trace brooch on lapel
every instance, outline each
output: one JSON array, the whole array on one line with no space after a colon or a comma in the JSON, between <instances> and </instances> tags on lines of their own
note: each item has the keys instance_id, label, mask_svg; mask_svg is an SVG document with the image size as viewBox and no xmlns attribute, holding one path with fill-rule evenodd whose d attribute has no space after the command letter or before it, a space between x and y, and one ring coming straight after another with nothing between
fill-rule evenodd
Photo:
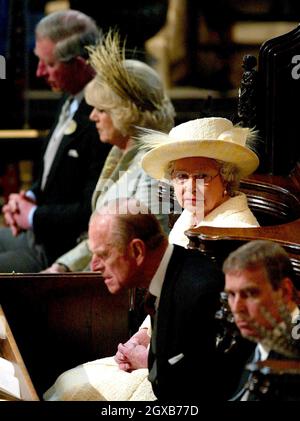
<instances>
[{"instance_id":1,"label":"brooch on lapel","mask_svg":"<svg viewBox=\"0 0 300 421\"><path fill-rule=\"evenodd\" d=\"M76 121L72 120L68 123L68 124L64 131L64 134L69 135L75 132L77 128L77 124Z\"/></svg>"}]
</instances>

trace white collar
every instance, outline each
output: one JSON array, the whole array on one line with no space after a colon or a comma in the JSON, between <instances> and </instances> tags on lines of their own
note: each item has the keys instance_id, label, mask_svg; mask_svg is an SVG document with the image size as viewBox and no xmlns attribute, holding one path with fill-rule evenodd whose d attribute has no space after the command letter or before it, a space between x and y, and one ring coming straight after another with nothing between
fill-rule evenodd
<instances>
[{"instance_id":1,"label":"white collar","mask_svg":"<svg viewBox=\"0 0 300 421\"><path fill-rule=\"evenodd\" d=\"M161 261L151 281L149 288L150 293L154 295L159 299L155 301L157 306L160 296L167 269L174 247L172 244L168 244L168 245Z\"/></svg>"},{"instance_id":2,"label":"white collar","mask_svg":"<svg viewBox=\"0 0 300 421\"><path fill-rule=\"evenodd\" d=\"M84 91L83 90L81 91L75 95L74 96L72 102L71 100L70 109L70 115L72 115L73 116L77 110L81 101L82 100L84 95Z\"/></svg>"}]
</instances>

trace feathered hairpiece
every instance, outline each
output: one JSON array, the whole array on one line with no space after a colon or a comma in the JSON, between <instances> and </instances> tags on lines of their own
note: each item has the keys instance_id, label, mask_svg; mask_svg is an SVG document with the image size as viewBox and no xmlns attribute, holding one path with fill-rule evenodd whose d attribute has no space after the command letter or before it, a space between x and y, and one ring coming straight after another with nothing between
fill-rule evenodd
<instances>
[{"instance_id":1,"label":"feathered hairpiece","mask_svg":"<svg viewBox=\"0 0 300 421\"><path fill-rule=\"evenodd\" d=\"M164 144L167 144L171 142L169 135L160 131L155 130L136 126L136 135L134 136L134 140L136 141L139 146L139 148L144 150L145 151L149 151L155 148Z\"/></svg>"},{"instance_id":2,"label":"feathered hairpiece","mask_svg":"<svg viewBox=\"0 0 300 421\"><path fill-rule=\"evenodd\" d=\"M136 127L137 133L135 140L139 143L140 147L146 151L149 151L155 148L171 142L177 142L177 138L172 138L167 134L156 130L140 127ZM237 143L241 143L240 138L243 138L242 145L247 145L247 147L255 151L256 147L256 143L258 138L258 131L252 128L241 128L238 124L231 129L233 130L226 132L228 137L232 139ZM220 141L226 139L226 136L220 137ZM242 136L240 132L244 132Z\"/></svg>"},{"instance_id":3,"label":"feathered hairpiece","mask_svg":"<svg viewBox=\"0 0 300 421\"><path fill-rule=\"evenodd\" d=\"M102 42L96 46L91 46L87 47L89 54L89 62L95 70L97 74L96 78L98 78L100 82L107 85L121 98L126 101L132 101L139 109L144 110L153 111L160 108L160 104L155 101L154 94L152 97L148 95L146 96L142 89L138 78L128 70L125 65L125 41L121 47L119 34L110 30Z\"/></svg>"}]
</instances>

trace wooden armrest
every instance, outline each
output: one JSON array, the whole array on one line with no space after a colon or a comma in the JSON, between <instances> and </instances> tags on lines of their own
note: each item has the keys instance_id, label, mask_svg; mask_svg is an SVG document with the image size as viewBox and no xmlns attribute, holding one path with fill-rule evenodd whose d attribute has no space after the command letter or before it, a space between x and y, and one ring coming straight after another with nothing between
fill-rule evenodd
<instances>
[{"instance_id":1,"label":"wooden armrest","mask_svg":"<svg viewBox=\"0 0 300 421\"><path fill-rule=\"evenodd\" d=\"M296 289L300 289L300 218L295 221L288 223L279 225L253 228L231 228L201 227L187 230L185 233L190 240L189 247L198 249L215 260L217 263L221 264L230 252L234 250L244 243L253 240L269 240L279 243L288 253L296 273L297 279Z\"/></svg>"},{"instance_id":2,"label":"wooden armrest","mask_svg":"<svg viewBox=\"0 0 300 421\"><path fill-rule=\"evenodd\" d=\"M279 225L253 228L234 228L202 227L187 230L186 234L192 243L197 243L198 239L211 241L220 240L239 240L248 241L256 239L263 239L277 242L286 248L300 255L300 218L295 221L288 223Z\"/></svg>"}]
</instances>

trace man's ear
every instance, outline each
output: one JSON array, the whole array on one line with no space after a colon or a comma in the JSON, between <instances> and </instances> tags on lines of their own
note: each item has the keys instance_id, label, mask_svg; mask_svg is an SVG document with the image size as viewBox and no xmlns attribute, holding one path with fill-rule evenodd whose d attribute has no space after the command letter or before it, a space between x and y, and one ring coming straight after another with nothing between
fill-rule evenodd
<instances>
[{"instance_id":1,"label":"man's ear","mask_svg":"<svg viewBox=\"0 0 300 421\"><path fill-rule=\"evenodd\" d=\"M131 256L135 258L137 265L141 265L144 260L146 252L146 247L144 242L140 239L136 239L138 238L131 240L130 244L129 244Z\"/></svg>"},{"instance_id":2,"label":"man's ear","mask_svg":"<svg viewBox=\"0 0 300 421\"><path fill-rule=\"evenodd\" d=\"M84 58L80 56L77 56L73 58L73 63L75 63L76 68L74 68L80 70L85 68L87 67L87 63L85 59Z\"/></svg>"},{"instance_id":3,"label":"man's ear","mask_svg":"<svg viewBox=\"0 0 300 421\"><path fill-rule=\"evenodd\" d=\"M76 62L78 64L82 65L86 65L86 61L83 57L79 56L77 56L73 58Z\"/></svg>"},{"instance_id":4,"label":"man's ear","mask_svg":"<svg viewBox=\"0 0 300 421\"><path fill-rule=\"evenodd\" d=\"M282 292L282 295L283 299L288 301L293 301L294 295L294 287L293 283L290 278L286 277L282 279L280 288Z\"/></svg>"}]
</instances>

